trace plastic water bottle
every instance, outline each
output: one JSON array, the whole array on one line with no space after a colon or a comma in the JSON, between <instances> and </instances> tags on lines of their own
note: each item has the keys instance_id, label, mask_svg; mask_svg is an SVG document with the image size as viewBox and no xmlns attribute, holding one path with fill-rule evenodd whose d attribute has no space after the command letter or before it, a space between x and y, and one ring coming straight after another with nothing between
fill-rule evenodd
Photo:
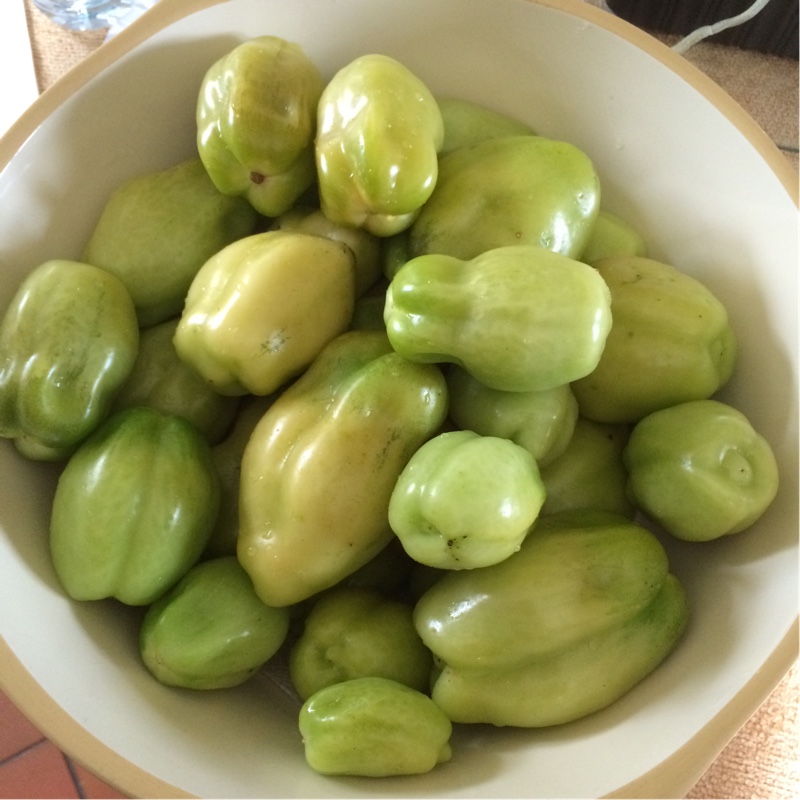
<instances>
[{"instance_id":1,"label":"plastic water bottle","mask_svg":"<svg viewBox=\"0 0 800 800\"><path fill-rule=\"evenodd\" d=\"M83 31L98 29L109 29L115 32L131 22L158 1L156 0L33 0L33 4L57 24L70 30Z\"/></svg>"}]
</instances>

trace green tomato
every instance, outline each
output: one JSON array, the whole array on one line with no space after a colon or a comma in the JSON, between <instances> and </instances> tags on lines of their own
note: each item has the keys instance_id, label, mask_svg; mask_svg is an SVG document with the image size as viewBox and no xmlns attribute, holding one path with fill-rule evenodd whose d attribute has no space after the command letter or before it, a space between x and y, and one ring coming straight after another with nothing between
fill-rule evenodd
<instances>
[{"instance_id":1,"label":"green tomato","mask_svg":"<svg viewBox=\"0 0 800 800\"><path fill-rule=\"evenodd\" d=\"M174 338L174 344L180 358L199 374L219 393L234 396L247 394L270 395L304 371L328 342L347 329L351 320L354 302L354 258L352 250L342 242L311 234L288 230L272 230L240 239L219 251L202 266L192 282Z\"/></svg>"},{"instance_id":2,"label":"green tomato","mask_svg":"<svg viewBox=\"0 0 800 800\"><path fill-rule=\"evenodd\" d=\"M453 97L441 97L437 100L444 124L444 142L439 156L443 156L458 148L471 145L488 139L506 136L534 134L533 130L526 123L472 102Z\"/></svg>"},{"instance_id":3,"label":"green tomato","mask_svg":"<svg viewBox=\"0 0 800 800\"><path fill-rule=\"evenodd\" d=\"M647 245L640 233L628 223L618 216L601 208L592 228L589 238L580 257L585 263L592 263L608 257L633 256L644 257L647 253Z\"/></svg>"},{"instance_id":4,"label":"green tomato","mask_svg":"<svg viewBox=\"0 0 800 800\"><path fill-rule=\"evenodd\" d=\"M567 512L540 518L518 552L498 564L477 570L451 571L435 583L418 601L413 615L420 636L438 660L457 669L492 670L518 667L535 658L550 657L571 647L587 637L609 629L635 615L653 600L668 571L667 555L655 535L629 520L606 512Z\"/></svg>"},{"instance_id":5,"label":"green tomato","mask_svg":"<svg viewBox=\"0 0 800 800\"><path fill-rule=\"evenodd\" d=\"M708 398L727 382L734 368L737 346L725 307L704 284L670 265L650 259L635 257L603 259L594 265L610 290L614 321L597 368L572 384L581 415L599 422L634 423L653 411L683 402Z\"/></svg>"},{"instance_id":6,"label":"green tomato","mask_svg":"<svg viewBox=\"0 0 800 800\"><path fill-rule=\"evenodd\" d=\"M626 425L597 423L578 416L572 436L564 452L553 461L542 467L541 476L545 487L546 497L541 513L546 515L568 510L602 510L614 512L632 518L636 510L627 493L627 482L628 474L623 462L623 450L628 439L629 431Z\"/></svg>"},{"instance_id":7,"label":"green tomato","mask_svg":"<svg viewBox=\"0 0 800 800\"><path fill-rule=\"evenodd\" d=\"M387 598L378 591L350 586L339 586L321 595L307 615L303 632L291 650L289 664L291 680L298 694L305 700L322 688L350 679L373 676L391 679L420 691L427 691L432 663L431 653L422 643L412 621L412 608L404 603Z\"/></svg>"},{"instance_id":8,"label":"green tomato","mask_svg":"<svg viewBox=\"0 0 800 800\"><path fill-rule=\"evenodd\" d=\"M486 387L508 391L541 391L565 384L590 373L597 366L612 322L609 289L594 268L540 247L519 245L490 250L468 261L441 254L420 256L409 261L397 272L387 291L384 317L389 338L395 350L407 359L422 362L450 362L458 364Z\"/></svg>"},{"instance_id":9,"label":"green tomato","mask_svg":"<svg viewBox=\"0 0 800 800\"><path fill-rule=\"evenodd\" d=\"M213 64L204 77L199 91L196 114L198 153L211 179L221 193L245 197L256 210L268 217L278 216L288 210L313 182L315 175L313 138L316 126L317 105L325 84L321 74L299 45L274 36L261 36L242 43Z\"/></svg>"},{"instance_id":10,"label":"green tomato","mask_svg":"<svg viewBox=\"0 0 800 800\"><path fill-rule=\"evenodd\" d=\"M468 261L488 250L515 245L537 246L574 258L581 257L599 209L599 180L589 157L573 145L539 136L523 135L487 139L471 146L460 148L441 158L436 187L410 229L411 255L444 254Z\"/></svg>"},{"instance_id":11,"label":"green tomato","mask_svg":"<svg viewBox=\"0 0 800 800\"><path fill-rule=\"evenodd\" d=\"M437 366L412 363L392 351L385 333L374 331L348 331L330 342L301 377L281 393L253 431L243 456L240 487L238 557L253 580L260 597L270 605L293 605L337 584L375 557L393 538L386 513L394 484L413 453L440 429L447 413L446 381Z\"/></svg>"},{"instance_id":12,"label":"green tomato","mask_svg":"<svg viewBox=\"0 0 800 800\"><path fill-rule=\"evenodd\" d=\"M212 447L212 457L220 482L220 509L213 529L204 553L204 557L217 557L236 554L239 529L239 495L242 457L250 436L261 418L275 400L276 394L264 396L247 396L242 399L240 409L228 434L223 440Z\"/></svg>"},{"instance_id":13,"label":"green tomato","mask_svg":"<svg viewBox=\"0 0 800 800\"><path fill-rule=\"evenodd\" d=\"M125 182L112 193L101 213L84 252L85 261L115 274L125 285L134 301L140 325L146 327L166 320L181 313L185 296L195 275L206 260L223 247L253 231L258 216L245 200L221 194L210 179L202 163L196 158L164 170L140 175Z\"/></svg>"},{"instance_id":14,"label":"green tomato","mask_svg":"<svg viewBox=\"0 0 800 800\"><path fill-rule=\"evenodd\" d=\"M143 661L152 674L165 685L204 690L226 688L242 684L256 673L280 648L289 630L289 610L267 607L256 596L249 578L234 556L206 561L194 566L178 583L147 610L140 629L140 648Z\"/></svg>"},{"instance_id":15,"label":"green tomato","mask_svg":"<svg viewBox=\"0 0 800 800\"><path fill-rule=\"evenodd\" d=\"M447 380L450 397L450 417L459 428L470 430L482 435L506 438L530 451L541 469L564 451L571 439L578 414L577 402L568 383L540 391L526 392L508 392L484 386L463 369L453 364L447 372Z\"/></svg>"},{"instance_id":16,"label":"green tomato","mask_svg":"<svg viewBox=\"0 0 800 800\"><path fill-rule=\"evenodd\" d=\"M428 773L437 765L451 758L450 738L453 728L448 718L428 696L397 682L378 677L365 677L338 683L321 690L310 697L300 710L299 725L308 765L320 774L377 777Z\"/></svg>"},{"instance_id":17,"label":"green tomato","mask_svg":"<svg viewBox=\"0 0 800 800\"><path fill-rule=\"evenodd\" d=\"M320 100L316 141L316 158L321 207L326 217L336 223L365 229L379 236L391 236L408 227L433 191L438 175L438 153L444 136L442 119L437 103L423 82L407 68L389 56L371 54L357 58L337 72L326 87Z\"/></svg>"},{"instance_id":18,"label":"green tomato","mask_svg":"<svg viewBox=\"0 0 800 800\"><path fill-rule=\"evenodd\" d=\"M389 503L389 523L408 554L416 561L437 568L458 570L489 566L503 561L518 550L536 519L544 501L544 489L535 459L527 450L504 438L479 435L471 431L452 431L440 434L427 442L414 454L397 481Z\"/></svg>"},{"instance_id":19,"label":"green tomato","mask_svg":"<svg viewBox=\"0 0 800 800\"><path fill-rule=\"evenodd\" d=\"M726 404L713 400L700 400L681 404L649 414L635 426L623 455L629 472L628 488L631 495L645 513L678 538L691 541L706 541L742 531L754 523L767 509L777 493L779 482L778 468L771 446L752 426L744 414Z\"/></svg>"},{"instance_id":20,"label":"green tomato","mask_svg":"<svg viewBox=\"0 0 800 800\"><path fill-rule=\"evenodd\" d=\"M213 444L220 442L227 433L239 407L239 398L219 394L190 367L180 359L172 341L179 320L174 319L150 327L141 332L137 358L127 381L115 398L114 411L136 406L148 406L169 414L174 414L188 420Z\"/></svg>"},{"instance_id":21,"label":"green tomato","mask_svg":"<svg viewBox=\"0 0 800 800\"><path fill-rule=\"evenodd\" d=\"M513 669L482 671L444 667L433 685L432 698L454 723L487 723L499 726L540 727L563 724L586 716L610 705L650 674L677 646L687 625L689 610L685 590L673 575L667 574L651 602L631 617L608 629L579 641L572 647L550 657L535 659Z\"/></svg>"},{"instance_id":22,"label":"green tomato","mask_svg":"<svg viewBox=\"0 0 800 800\"><path fill-rule=\"evenodd\" d=\"M142 406L117 412L80 445L67 464L58 481L52 509L50 532L50 548L55 571L67 595L77 600L92 600L112 597L130 605L149 605L174 585L196 563L209 538L219 507L219 485L208 443L186 420Z\"/></svg>"},{"instance_id":23,"label":"green tomato","mask_svg":"<svg viewBox=\"0 0 800 800\"><path fill-rule=\"evenodd\" d=\"M4 316L0 330L0 436L13 439L21 454L37 460L63 460L108 416L114 399L133 368L139 344L139 332L135 309L129 293L119 278L97 267L69 260L53 260L41 264L23 281Z\"/></svg>"}]
</instances>

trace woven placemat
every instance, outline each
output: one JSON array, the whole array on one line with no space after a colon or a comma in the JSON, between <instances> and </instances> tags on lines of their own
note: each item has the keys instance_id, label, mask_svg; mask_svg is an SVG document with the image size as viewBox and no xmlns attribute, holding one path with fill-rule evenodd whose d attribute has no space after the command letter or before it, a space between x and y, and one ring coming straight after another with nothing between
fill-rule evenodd
<instances>
[{"instance_id":1,"label":"woven placemat","mask_svg":"<svg viewBox=\"0 0 800 800\"><path fill-rule=\"evenodd\" d=\"M743 798L758 800L798 800L800 796L800 760L798 706L800 688L797 663L756 713L750 719L714 762L686 797L696 800L706 799Z\"/></svg>"},{"instance_id":2,"label":"woven placemat","mask_svg":"<svg viewBox=\"0 0 800 800\"><path fill-rule=\"evenodd\" d=\"M798 712L800 683L796 665L761 707L723 751L687 796L692 799L795 800L800 799L800 756ZM690 50L685 56L727 91L755 120L782 150L794 168L798 169L798 62L773 56L703 42ZM39 88L42 92L64 73L99 47L104 41L105 31L79 33L67 31L57 26L32 6L30 0L25 1ZM669 44L677 37L659 37Z\"/></svg>"},{"instance_id":3,"label":"woven placemat","mask_svg":"<svg viewBox=\"0 0 800 800\"><path fill-rule=\"evenodd\" d=\"M39 91L44 91L62 75L98 48L103 42L106 36L106 30L82 32L68 31L58 26L32 5L31 0L24 0Z\"/></svg>"}]
</instances>

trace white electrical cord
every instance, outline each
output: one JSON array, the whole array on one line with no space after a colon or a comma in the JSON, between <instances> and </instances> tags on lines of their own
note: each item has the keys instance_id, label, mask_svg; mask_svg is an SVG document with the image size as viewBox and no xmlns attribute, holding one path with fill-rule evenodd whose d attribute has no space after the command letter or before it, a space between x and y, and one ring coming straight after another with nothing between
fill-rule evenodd
<instances>
[{"instance_id":1,"label":"white electrical cord","mask_svg":"<svg viewBox=\"0 0 800 800\"><path fill-rule=\"evenodd\" d=\"M672 49L681 55L701 40L727 29L741 24L748 21L757 15L767 4L770 0L757 0L747 9L738 15L720 21L712 25L704 26L692 32L676 43Z\"/></svg>"}]
</instances>

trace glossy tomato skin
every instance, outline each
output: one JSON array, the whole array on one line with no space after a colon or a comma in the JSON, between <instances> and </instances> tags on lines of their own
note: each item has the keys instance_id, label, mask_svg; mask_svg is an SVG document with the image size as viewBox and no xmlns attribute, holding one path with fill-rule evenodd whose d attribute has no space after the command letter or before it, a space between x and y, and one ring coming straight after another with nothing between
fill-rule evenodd
<instances>
[{"instance_id":1,"label":"glossy tomato skin","mask_svg":"<svg viewBox=\"0 0 800 800\"><path fill-rule=\"evenodd\" d=\"M389 523L406 551L415 561L428 566L443 569L468 570L497 564L517 552L536 519L544 501L545 491L535 459L528 450L505 438L481 435L469 430L443 432L422 445L412 457L397 481L389 503Z\"/></svg>"},{"instance_id":2,"label":"glossy tomato skin","mask_svg":"<svg viewBox=\"0 0 800 800\"><path fill-rule=\"evenodd\" d=\"M199 156L215 186L223 194L243 197L262 215L274 217L286 212L314 181L314 138L317 104L325 84L321 74L299 45L276 36L262 36L253 38L232 49L209 68L201 84L196 105L197 143Z\"/></svg>"},{"instance_id":3,"label":"glossy tomato skin","mask_svg":"<svg viewBox=\"0 0 800 800\"><path fill-rule=\"evenodd\" d=\"M113 414L71 457L59 479L51 515L50 548L56 573L65 591L74 599L91 600L112 597L130 605L149 605L170 588L196 563L208 540L219 509L219 484L207 442L188 421L141 406Z\"/></svg>"},{"instance_id":4,"label":"glossy tomato skin","mask_svg":"<svg viewBox=\"0 0 800 800\"><path fill-rule=\"evenodd\" d=\"M63 460L108 416L114 399L132 370L139 348L139 331L135 308L129 292L117 277L95 266L70 260L53 260L41 264L22 283L4 316L0 336L0 436L13 439L21 453L36 460Z\"/></svg>"},{"instance_id":5,"label":"glossy tomato skin","mask_svg":"<svg viewBox=\"0 0 800 800\"><path fill-rule=\"evenodd\" d=\"M384 316L387 333L395 350L409 360L424 362L450 362L462 367L477 380L490 388L518 392L541 391L569 383L593 371L599 362L612 322L609 291L603 279L592 267L541 247L521 245L492 249L468 261L441 254L422 255L407 262L393 277L387 292Z\"/></svg>"},{"instance_id":6,"label":"glossy tomato skin","mask_svg":"<svg viewBox=\"0 0 800 800\"><path fill-rule=\"evenodd\" d=\"M232 555L204 561L196 565L168 592L149 607L140 630L140 647L144 663L155 677L166 685L205 690L237 686L251 678L280 648L289 630L289 610L268 607L259 600L247 575Z\"/></svg>"},{"instance_id":7,"label":"glossy tomato skin","mask_svg":"<svg viewBox=\"0 0 800 800\"><path fill-rule=\"evenodd\" d=\"M709 398L730 380L737 358L737 342L724 305L702 282L668 264L644 257L628 256L604 259L593 264L610 289L613 321L601 358L593 371L572 384L581 415L604 423L634 423L653 411L683 402Z\"/></svg>"},{"instance_id":8,"label":"glossy tomato skin","mask_svg":"<svg viewBox=\"0 0 800 800\"><path fill-rule=\"evenodd\" d=\"M379 777L425 773L451 758L450 738L453 724L429 696L395 681L377 677L366 677L340 682L320 690L309 698L300 710L299 725L309 766L322 774Z\"/></svg>"},{"instance_id":9,"label":"glossy tomato skin","mask_svg":"<svg viewBox=\"0 0 800 800\"><path fill-rule=\"evenodd\" d=\"M714 400L700 400L677 405L649 415L634 427L624 453L628 474L629 495L644 512L678 538L693 541L706 541L745 530L766 511L777 493L779 482L778 468L771 446L753 427L744 414L724 403Z\"/></svg>"},{"instance_id":10,"label":"glossy tomato skin","mask_svg":"<svg viewBox=\"0 0 800 800\"><path fill-rule=\"evenodd\" d=\"M364 229L380 237L392 236L408 228L432 193L437 181L439 164L438 155L444 136L443 122L437 102L423 82L406 67L390 57L382 54L368 54L357 58L338 71L326 86L320 99L315 150L321 206L325 216L336 223Z\"/></svg>"}]
</instances>

